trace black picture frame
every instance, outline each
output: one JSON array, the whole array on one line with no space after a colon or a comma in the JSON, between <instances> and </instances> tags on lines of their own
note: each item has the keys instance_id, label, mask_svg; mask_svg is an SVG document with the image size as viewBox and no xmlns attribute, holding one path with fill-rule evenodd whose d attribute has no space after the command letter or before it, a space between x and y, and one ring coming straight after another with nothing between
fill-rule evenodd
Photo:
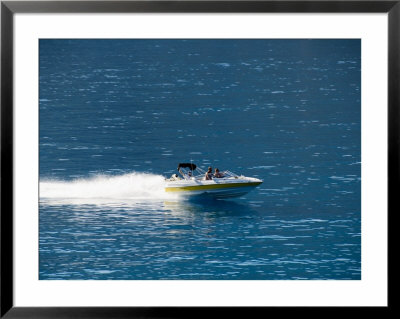
<instances>
[{"instance_id":1,"label":"black picture frame","mask_svg":"<svg viewBox=\"0 0 400 319\"><path fill-rule=\"evenodd\" d=\"M394 213L398 213L397 202L399 183L399 154L400 132L398 124L400 103L400 0L392 1L368 0L342 1L293 1L272 0L268 1L1 1L1 240L1 301L0 316L6 318L173 318L182 317L189 318L195 315L227 316L227 311L225 307L212 308L208 307L195 308L189 307L71 307L15 307L13 297L13 155L13 28L14 13L106 13L133 12L187 13L240 12L253 13L257 12L280 13L388 13L388 19L388 173L388 212L376 212L382 214L388 213L388 220ZM241 307L234 310L233 314L251 316L250 311L266 311L265 307ZM288 307L284 312L290 311L298 316L310 308L304 307ZM392 303L389 293L388 306L379 309L389 310ZM392 234L389 228L387 233Z\"/></svg>"}]
</instances>

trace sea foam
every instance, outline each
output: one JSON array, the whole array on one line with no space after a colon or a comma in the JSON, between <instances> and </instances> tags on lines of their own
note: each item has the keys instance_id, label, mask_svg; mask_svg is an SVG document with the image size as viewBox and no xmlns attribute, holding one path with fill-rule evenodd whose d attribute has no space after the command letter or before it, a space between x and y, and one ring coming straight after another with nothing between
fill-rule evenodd
<instances>
[{"instance_id":1,"label":"sea foam","mask_svg":"<svg viewBox=\"0 0 400 319\"><path fill-rule=\"evenodd\" d=\"M159 200L170 199L171 195L164 190L164 177L160 175L133 172L121 175L97 175L93 177L71 180L72 181L54 180L41 180L39 189L40 199L45 201L60 200L67 203L70 199L72 203L77 200L82 203L89 202L93 200L101 200L106 201L111 200L151 200L149 199Z\"/></svg>"}]
</instances>

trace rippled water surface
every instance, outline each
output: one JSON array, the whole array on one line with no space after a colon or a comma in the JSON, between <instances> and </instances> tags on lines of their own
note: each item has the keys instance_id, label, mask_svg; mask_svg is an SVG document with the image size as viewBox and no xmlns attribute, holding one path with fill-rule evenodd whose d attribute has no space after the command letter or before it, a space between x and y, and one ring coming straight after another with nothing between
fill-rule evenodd
<instances>
[{"instance_id":1,"label":"rippled water surface","mask_svg":"<svg viewBox=\"0 0 400 319\"><path fill-rule=\"evenodd\" d=\"M361 279L361 157L360 40L40 40L40 194L39 279L213 279L291 279ZM177 163L192 161L201 167L212 166L263 179L264 183L244 197L232 200L186 200L164 192L162 179L176 172Z\"/></svg>"}]
</instances>

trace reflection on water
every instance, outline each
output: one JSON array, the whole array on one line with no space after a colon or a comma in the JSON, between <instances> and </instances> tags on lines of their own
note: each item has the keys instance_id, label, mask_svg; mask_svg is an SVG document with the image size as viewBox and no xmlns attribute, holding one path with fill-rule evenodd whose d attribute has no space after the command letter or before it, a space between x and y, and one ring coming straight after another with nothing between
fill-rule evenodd
<instances>
[{"instance_id":1,"label":"reflection on water","mask_svg":"<svg viewBox=\"0 0 400 319\"><path fill-rule=\"evenodd\" d=\"M171 212L172 215L185 217L185 215L196 214L196 215L200 214L208 217L209 218L223 216L240 216L252 214L257 212L246 204L236 202L232 200L219 200L209 197L198 197L182 201L164 201L164 205L165 209Z\"/></svg>"}]
</instances>

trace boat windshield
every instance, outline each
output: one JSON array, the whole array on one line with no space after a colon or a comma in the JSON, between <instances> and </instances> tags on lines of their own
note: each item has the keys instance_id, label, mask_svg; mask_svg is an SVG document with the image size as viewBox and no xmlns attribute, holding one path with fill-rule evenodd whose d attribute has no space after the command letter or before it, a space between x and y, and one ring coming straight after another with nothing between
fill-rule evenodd
<instances>
[{"instance_id":1,"label":"boat windshield","mask_svg":"<svg viewBox=\"0 0 400 319\"><path fill-rule=\"evenodd\" d=\"M204 180L206 171L198 167L197 166L195 171L194 169L193 171L188 168L183 167L179 167L178 171L183 178L187 180ZM227 170L224 171L220 171L220 176L222 177L215 177L213 173L212 175L212 179L217 179L226 178L224 179L231 178L236 178L240 177L236 174Z\"/></svg>"}]
</instances>

